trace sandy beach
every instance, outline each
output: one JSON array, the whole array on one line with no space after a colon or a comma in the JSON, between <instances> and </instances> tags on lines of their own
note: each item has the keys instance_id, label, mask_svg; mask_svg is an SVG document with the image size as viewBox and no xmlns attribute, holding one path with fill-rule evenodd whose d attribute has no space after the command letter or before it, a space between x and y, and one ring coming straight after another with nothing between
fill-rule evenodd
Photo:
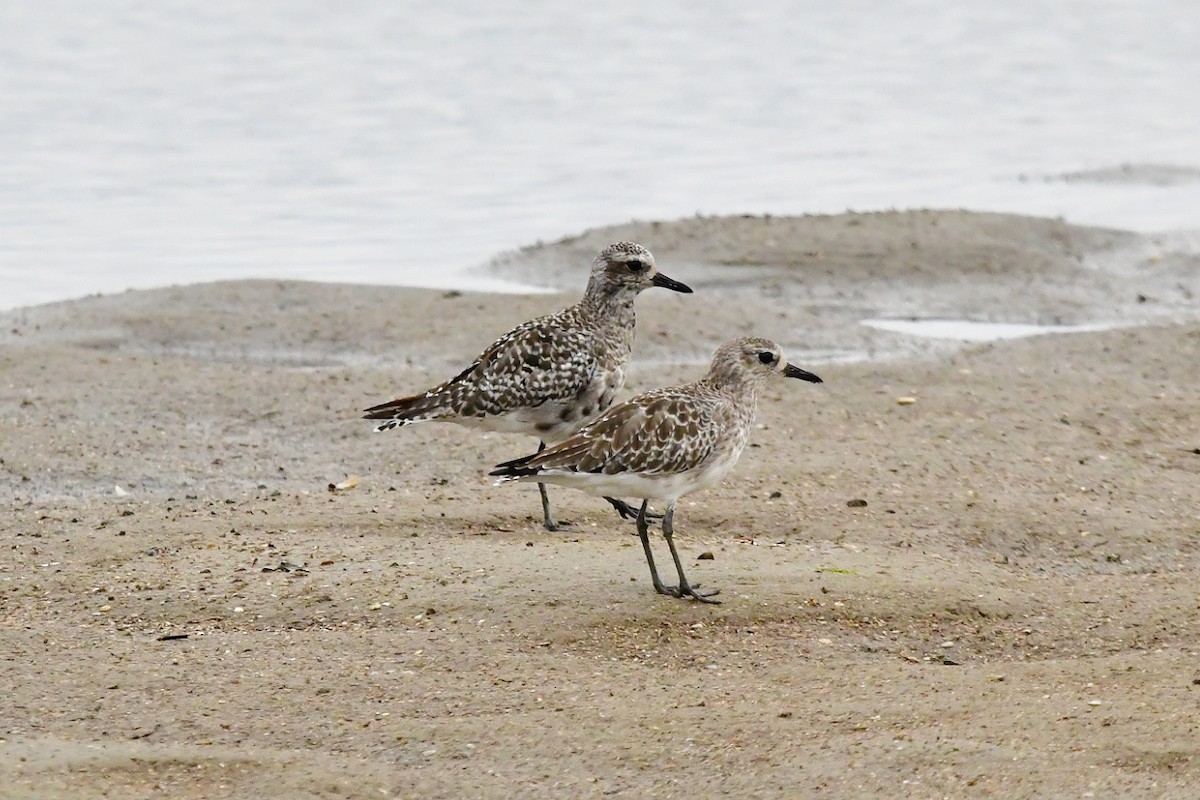
<instances>
[{"instance_id":1,"label":"sandy beach","mask_svg":"<svg viewBox=\"0 0 1200 800\"><path fill-rule=\"evenodd\" d=\"M252 280L137 291L0 313L0 686L0 796L7 798L791 798L1195 798L1200 772L1200 264L1166 238L1076 227L1061 221L950 210L807 217L704 218L614 226L497 257L492 274L555 287L561 294L509 296ZM535 487L491 485L490 465L533 451L533 439L430 424L375 434L360 409L446 379L513 324L575 301L594 252L618 238L647 244L665 273L694 287L694 296L649 291L640 298L638 338L626 394L699 377L717 342L745 334L771 336L825 384L781 383L766 393L753 443L728 481L680 502L675 532L691 578L722 590L720 607L654 595L633 527L586 494L550 489L567 531L544 532ZM1055 325L1106 323L1112 330L977 344L912 337L860 325L867 318L940 318Z\"/></svg>"}]
</instances>

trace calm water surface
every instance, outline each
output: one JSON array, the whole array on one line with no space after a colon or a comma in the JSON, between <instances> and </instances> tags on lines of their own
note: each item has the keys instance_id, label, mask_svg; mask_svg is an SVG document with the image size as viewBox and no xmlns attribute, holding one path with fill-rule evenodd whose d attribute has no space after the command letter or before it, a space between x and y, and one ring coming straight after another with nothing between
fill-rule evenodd
<instances>
[{"instance_id":1,"label":"calm water surface","mask_svg":"<svg viewBox=\"0 0 1200 800\"><path fill-rule=\"evenodd\" d=\"M280 277L435 286L493 286L460 273L502 250L620 221L737 212L803 213L927 206L1017 211L1140 230L1200 229L1200 5L1193 0L796 2L654 3L348 2L195 0L18 2L0 2L0 308L140 287L238 277ZM1139 164L1116 181L1058 180L1057 175Z\"/></svg>"}]
</instances>

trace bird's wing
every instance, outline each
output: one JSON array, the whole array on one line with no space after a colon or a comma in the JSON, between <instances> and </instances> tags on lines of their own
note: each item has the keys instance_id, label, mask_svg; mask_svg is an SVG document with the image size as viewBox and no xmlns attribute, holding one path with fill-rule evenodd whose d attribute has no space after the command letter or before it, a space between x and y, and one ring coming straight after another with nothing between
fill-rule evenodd
<instances>
[{"instance_id":1,"label":"bird's wing","mask_svg":"<svg viewBox=\"0 0 1200 800\"><path fill-rule=\"evenodd\" d=\"M367 409L367 418L412 421L437 418L449 414L465 417L485 417L539 406L547 402L572 398L592 381L596 368L594 343L587 331L574 320L573 307L522 324L496 340L471 364L451 379L421 394L405 397Z\"/></svg>"},{"instance_id":2,"label":"bird's wing","mask_svg":"<svg viewBox=\"0 0 1200 800\"><path fill-rule=\"evenodd\" d=\"M590 382L595 371L596 361L590 339L580 328L564 324L559 315L551 315L521 325L503 336L487 348L472 365L446 383L446 390L462 398L459 413L465 416L502 413L522 408L535 407L549 401L570 399Z\"/></svg>"},{"instance_id":3,"label":"bird's wing","mask_svg":"<svg viewBox=\"0 0 1200 800\"><path fill-rule=\"evenodd\" d=\"M533 456L513 462L523 470L561 470L610 474L633 472L648 475L676 473L703 466L717 454L723 427L722 418L726 410L719 398L690 394L674 388L650 392L611 408L571 437Z\"/></svg>"}]
</instances>

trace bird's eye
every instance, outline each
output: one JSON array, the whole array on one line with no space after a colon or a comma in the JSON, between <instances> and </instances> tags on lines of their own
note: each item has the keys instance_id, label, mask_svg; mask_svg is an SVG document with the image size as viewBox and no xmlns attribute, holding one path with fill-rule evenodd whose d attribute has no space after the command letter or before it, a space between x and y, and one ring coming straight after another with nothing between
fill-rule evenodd
<instances>
[{"instance_id":1,"label":"bird's eye","mask_svg":"<svg viewBox=\"0 0 1200 800\"><path fill-rule=\"evenodd\" d=\"M763 351L758 354L758 358L762 364L767 365L774 363L775 359L774 354L768 351Z\"/></svg>"},{"instance_id":2,"label":"bird's eye","mask_svg":"<svg viewBox=\"0 0 1200 800\"><path fill-rule=\"evenodd\" d=\"M637 273L642 271L646 266L642 260L634 259L626 262L628 269L632 272Z\"/></svg>"}]
</instances>

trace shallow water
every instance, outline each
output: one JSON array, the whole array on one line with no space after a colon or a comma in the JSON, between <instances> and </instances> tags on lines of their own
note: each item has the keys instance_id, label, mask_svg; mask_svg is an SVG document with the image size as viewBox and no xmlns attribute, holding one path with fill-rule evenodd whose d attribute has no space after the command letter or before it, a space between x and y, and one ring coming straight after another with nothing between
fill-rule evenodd
<instances>
[{"instance_id":1,"label":"shallow water","mask_svg":"<svg viewBox=\"0 0 1200 800\"><path fill-rule=\"evenodd\" d=\"M60 2L0 6L0 308L139 287L239 277L274 277L500 289L460 273L502 250L632 218L670 219L695 213L802 213L932 206L1066 216L1069 221L1144 230L1196 229L1200 203L1199 6L1190 0L942 3L925 0L798 5L784 0L712 5L615 2L575 7L540 1L511 6L468 0L429 6L368 0L354 5L275 1Z\"/></svg>"},{"instance_id":2,"label":"shallow water","mask_svg":"<svg viewBox=\"0 0 1200 800\"><path fill-rule=\"evenodd\" d=\"M948 319L866 319L861 323L872 328L925 338L954 340L964 342L982 342L1030 337L1039 335L1090 332L1110 330L1119 325L1101 323L1073 325L1046 325L1003 323Z\"/></svg>"}]
</instances>

